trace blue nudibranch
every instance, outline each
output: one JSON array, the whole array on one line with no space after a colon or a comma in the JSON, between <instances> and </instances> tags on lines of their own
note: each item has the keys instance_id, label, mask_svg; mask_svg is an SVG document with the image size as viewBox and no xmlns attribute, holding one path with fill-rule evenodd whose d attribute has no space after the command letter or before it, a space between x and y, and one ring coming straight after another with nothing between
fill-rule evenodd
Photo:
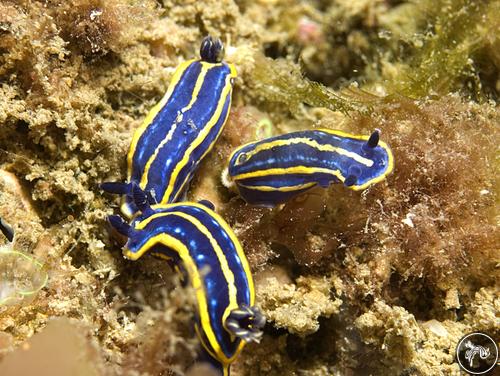
<instances>
[{"instance_id":1,"label":"blue nudibranch","mask_svg":"<svg viewBox=\"0 0 500 376\"><path fill-rule=\"evenodd\" d=\"M134 261L147 252L169 261L180 271L185 281L190 283L196 294L198 312L195 328L204 350L204 357L214 365L225 375L229 375L229 367L243 347L246 341L259 341L262 335L261 329L266 320L254 305L255 294L252 276L247 260L240 244L230 227L213 209L213 205L207 201L149 205L146 195L137 185L133 183L131 195L134 204L140 212L129 225L119 216L110 216L109 220L113 227L129 238L123 250L124 256Z\"/></svg>"},{"instance_id":2,"label":"blue nudibranch","mask_svg":"<svg viewBox=\"0 0 500 376\"><path fill-rule=\"evenodd\" d=\"M174 74L165 96L149 113L140 127L135 131L129 150L127 160L128 166L127 183L104 183L100 186L106 191L126 195L125 201L122 207L122 213L130 219L137 210L131 197L132 183L138 184L147 195L151 204L175 202L182 198L200 162L211 149L221 133L229 113L233 82L236 75L236 68L231 64L222 62L223 46L220 40L206 37L201 44L200 53L201 59L190 60L180 64Z\"/></svg>"},{"instance_id":3,"label":"blue nudibranch","mask_svg":"<svg viewBox=\"0 0 500 376\"><path fill-rule=\"evenodd\" d=\"M284 202L316 185L327 187L332 183L340 182L352 190L362 190L375 183L382 181L394 169L393 155L388 145L379 140L380 131L376 130L369 136L352 135L337 130L317 129L290 133L247 144L236 149L230 157L227 173L240 195L247 203L264 206L274 206Z\"/></svg>"}]
</instances>

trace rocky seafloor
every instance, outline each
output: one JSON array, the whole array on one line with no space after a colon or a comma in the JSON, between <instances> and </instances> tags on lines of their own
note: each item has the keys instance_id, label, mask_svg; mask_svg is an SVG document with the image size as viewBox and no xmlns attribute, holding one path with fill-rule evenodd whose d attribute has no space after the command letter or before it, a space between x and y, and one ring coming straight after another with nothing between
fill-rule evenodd
<instances>
[{"instance_id":1,"label":"rocky seafloor","mask_svg":"<svg viewBox=\"0 0 500 376\"><path fill-rule=\"evenodd\" d=\"M454 353L459 339L468 332L481 331L500 339L498 170L500 67L500 1L446 0L397 1L393 0L209 0L205 1L135 0L0 0L0 216L17 232L13 246L0 239L0 375L209 375L202 365L192 367L198 344L191 325L194 314L192 296L166 264L149 256L135 262L122 259L119 241L111 236L105 216L118 212L119 199L98 190L102 181L125 181L126 155L133 131L163 94L178 63L197 56L201 39L208 34L220 37L226 46L226 60L234 63L238 71L230 116L220 140L204 161L187 194L190 200L209 199L232 227L243 245L255 278L258 304L268 319L261 344L248 344L231 369L233 375L459 375ZM243 143L288 131L320 127L337 129L356 134L368 134L377 127L394 152L395 170L386 180L360 193L338 185L314 190L274 209L251 207L222 185L220 176L231 150Z\"/></svg>"}]
</instances>

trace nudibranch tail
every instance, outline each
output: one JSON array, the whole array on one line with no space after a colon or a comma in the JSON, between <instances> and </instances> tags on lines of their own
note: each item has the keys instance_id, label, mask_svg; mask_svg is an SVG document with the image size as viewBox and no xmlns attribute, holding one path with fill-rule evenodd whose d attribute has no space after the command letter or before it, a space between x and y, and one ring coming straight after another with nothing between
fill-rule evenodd
<instances>
[{"instance_id":1,"label":"nudibranch tail","mask_svg":"<svg viewBox=\"0 0 500 376\"><path fill-rule=\"evenodd\" d=\"M6 237L9 242L12 242L15 234L13 228L9 225L1 218L0 219L0 230L5 237Z\"/></svg>"},{"instance_id":2,"label":"nudibranch tail","mask_svg":"<svg viewBox=\"0 0 500 376\"><path fill-rule=\"evenodd\" d=\"M354 190L361 190L384 179L393 169L393 156L389 146L380 140L380 132L377 128L370 136L351 135L341 131L320 129L305 131L293 132L247 144L236 149L231 155L228 167L228 174L242 198L248 203L268 207L283 203L317 185L327 187L333 183L342 183L347 187Z\"/></svg>"}]
</instances>

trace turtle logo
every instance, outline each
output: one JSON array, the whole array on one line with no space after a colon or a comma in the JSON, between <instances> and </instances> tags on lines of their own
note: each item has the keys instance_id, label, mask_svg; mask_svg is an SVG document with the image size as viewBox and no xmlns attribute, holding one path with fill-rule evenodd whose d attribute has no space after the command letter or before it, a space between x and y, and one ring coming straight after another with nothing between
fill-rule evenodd
<instances>
[{"instance_id":1,"label":"turtle logo","mask_svg":"<svg viewBox=\"0 0 500 376\"><path fill-rule=\"evenodd\" d=\"M489 336L483 333L476 332L464 336L459 342L456 351L456 356L458 363L463 370L473 375L481 375L486 374L494 368L498 361L498 347L495 341Z\"/></svg>"}]
</instances>

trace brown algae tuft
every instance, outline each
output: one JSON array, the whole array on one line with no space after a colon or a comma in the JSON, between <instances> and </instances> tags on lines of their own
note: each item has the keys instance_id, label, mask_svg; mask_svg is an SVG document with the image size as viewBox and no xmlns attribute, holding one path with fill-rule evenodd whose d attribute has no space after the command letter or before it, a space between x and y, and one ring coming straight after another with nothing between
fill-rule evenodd
<instances>
[{"instance_id":1,"label":"brown algae tuft","mask_svg":"<svg viewBox=\"0 0 500 376\"><path fill-rule=\"evenodd\" d=\"M59 30L60 35L68 44L68 49L75 54L91 60L101 57L111 52L117 53L125 46L127 37L140 23L147 20L153 7L152 3L148 0L131 2L122 0L77 0L70 3L65 1L51 0L49 8L53 14L55 23Z\"/></svg>"}]
</instances>

